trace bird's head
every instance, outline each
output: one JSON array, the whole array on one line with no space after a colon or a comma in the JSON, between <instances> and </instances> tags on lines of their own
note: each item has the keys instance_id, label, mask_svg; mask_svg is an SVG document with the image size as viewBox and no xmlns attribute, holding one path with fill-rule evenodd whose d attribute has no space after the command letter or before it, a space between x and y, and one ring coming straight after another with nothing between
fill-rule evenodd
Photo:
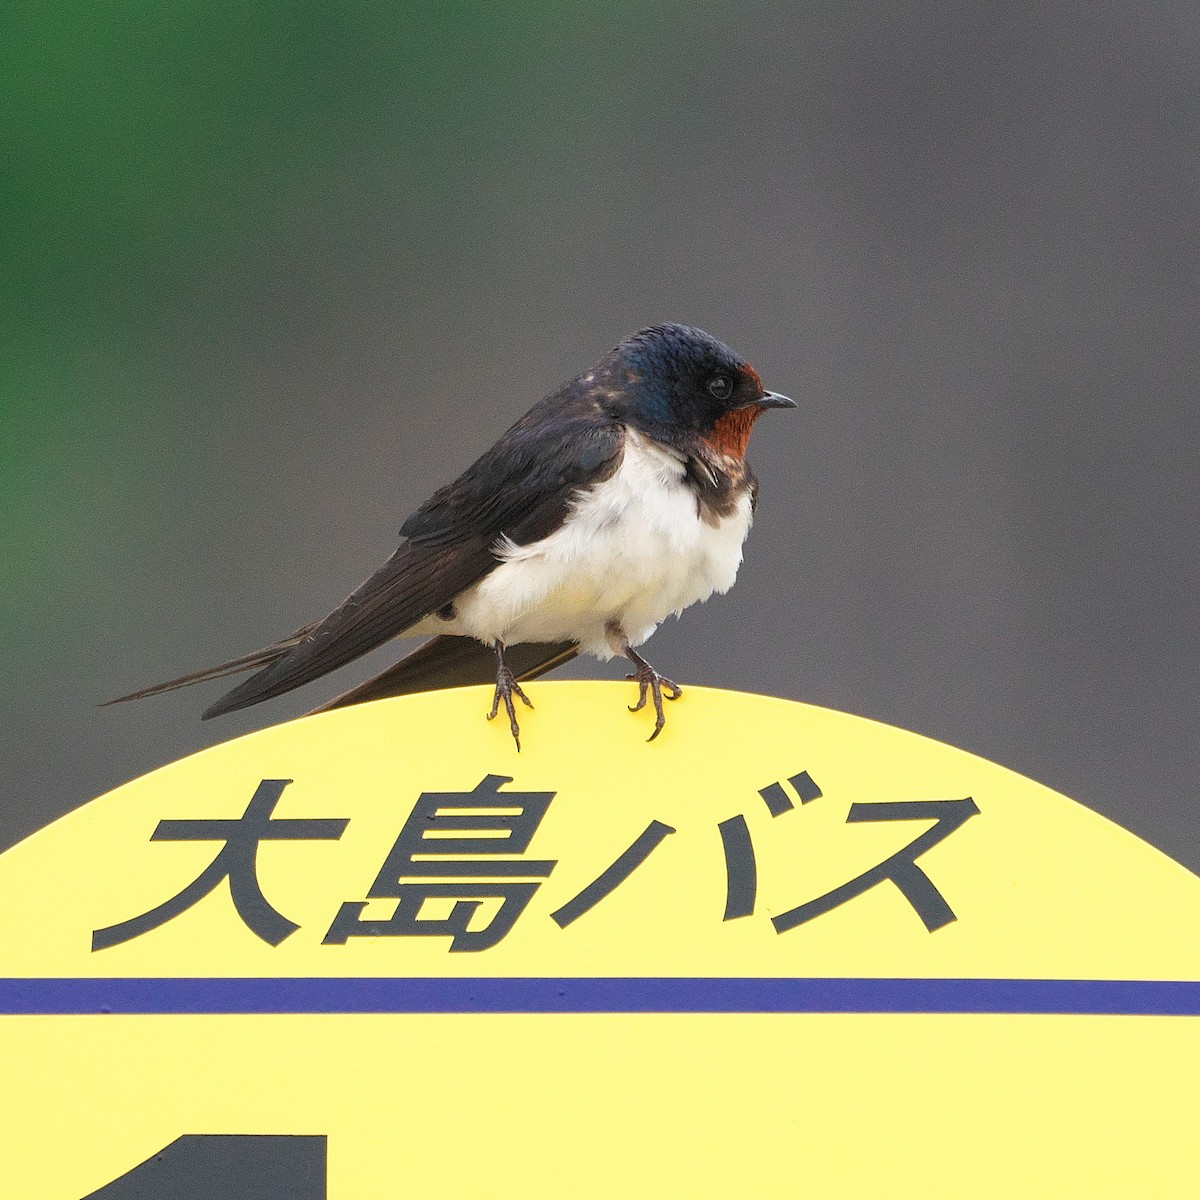
<instances>
[{"instance_id":1,"label":"bird's head","mask_svg":"<svg viewBox=\"0 0 1200 1200\"><path fill-rule=\"evenodd\" d=\"M602 404L613 416L667 444L688 447L702 440L719 454L742 459L755 420L767 409L797 407L789 397L765 390L758 373L727 346L701 330L678 324L663 324L644 329L625 339L607 355L592 375L603 392Z\"/></svg>"}]
</instances>

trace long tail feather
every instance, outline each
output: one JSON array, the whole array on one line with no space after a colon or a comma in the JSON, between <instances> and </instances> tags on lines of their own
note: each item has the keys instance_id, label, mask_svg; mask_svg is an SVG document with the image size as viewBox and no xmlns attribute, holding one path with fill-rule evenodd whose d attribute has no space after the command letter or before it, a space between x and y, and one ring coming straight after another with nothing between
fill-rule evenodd
<instances>
[{"instance_id":1,"label":"long tail feather","mask_svg":"<svg viewBox=\"0 0 1200 1200\"><path fill-rule=\"evenodd\" d=\"M298 630L287 638L234 659L103 702L99 706L103 707L139 699L189 686L195 683L221 679L236 674L270 665L288 653L317 626L315 622Z\"/></svg>"},{"instance_id":2,"label":"long tail feather","mask_svg":"<svg viewBox=\"0 0 1200 1200\"><path fill-rule=\"evenodd\" d=\"M206 720L274 698L330 672L402 634L482 576L497 561L485 543L478 540L448 548L432 548L406 544L291 649L230 690L200 715Z\"/></svg>"},{"instance_id":3,"label":"long tail feather","mask_svg":"<svg viewBox=\"0 0 1200 1200\"><path fill-rule=\"evenodd\" d=\"M491 649L472 638L452 635L440 635L425 643L378 675L347 691L312 711L310 715L354 704L424 691L494 682L496 675L495 657ZM533 679L569 661L579 653L579 647L573 642L527 643L505 647L505 661L520 682Z\"/></svg>"}]
</instances>

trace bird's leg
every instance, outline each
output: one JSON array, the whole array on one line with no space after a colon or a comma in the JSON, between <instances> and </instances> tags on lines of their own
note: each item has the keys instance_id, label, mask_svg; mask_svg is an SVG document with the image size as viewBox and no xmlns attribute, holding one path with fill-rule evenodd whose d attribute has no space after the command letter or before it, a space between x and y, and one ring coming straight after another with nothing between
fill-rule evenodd
<instances>
[{"instance_id":1,"label":"bird's leg","mask_svg":"<svg viewBox=\"0 0 1200 1200\"><path fill-rule=\"evenodd\" d=\"M514 694L520 698L526 706L532 708L532 704L521 688L510 668L505 664L503 656L504 643L498 638L493 645L497 663L496 685L493 704L487 720L495 719L502 699L509 718L511 731L518 751L520 750L519 727L516 717L513 699Z\"/></svg>"},{"instance_id":2,"label":"bird's leg","mask_svg":"<svg viewBox=\"0 0 1200 1200\"><path fill-rule=\"evenodd\" d=\"M667 689L667 699L674 700L682 696L682 689L675 683L659 673L633 649L620 626L613 623L606 627L610 645L630 659L636 667L635 673L626 677L630 680L636 680L639 686L639 696L637 704L629 707L631 712L638 712L645 706L648 696L652 696L656 717L654 729L647 741L654 741L666 723L663 707L663 688Z\"/></svg>"},{"instance_id":3,"label":"bird's leg","mask_svg":"<svg viewBox=\"0 0 1200 1200\"><path fill-rule=\"evenodd\" d=\"M656 717L654 729L647 741L652 741L658 736L665 724L665 716L663 708L663 688L667 689L667 699L672 700L678 699L682 694L682 689L677 684L659 673L631 647L627 647L625 653L636 666L636 672L626 678L639 682L639 696L637 704L630 707L630 711L635 712L643 708L646 704L648 693L652 696Z\"/></svg>"}]
</instances>

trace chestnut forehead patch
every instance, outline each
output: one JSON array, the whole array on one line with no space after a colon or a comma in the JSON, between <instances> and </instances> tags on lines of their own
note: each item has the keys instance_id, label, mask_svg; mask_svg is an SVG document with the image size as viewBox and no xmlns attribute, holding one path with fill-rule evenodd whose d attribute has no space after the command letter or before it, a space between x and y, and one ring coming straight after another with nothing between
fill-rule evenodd
<instances>
[{"instance_id":1,"label":"chestnut forehead patch","mask_svg":"<svg viewBox=\"0 0 1200 1200\"><path fill-rule=\"evenodd\" d=\"M744 364L741 368L741 373L749 379L757 388L761 392L765 390L762 383L761 378L756 370L748 364Z\"/></svg>"}]
</instances>

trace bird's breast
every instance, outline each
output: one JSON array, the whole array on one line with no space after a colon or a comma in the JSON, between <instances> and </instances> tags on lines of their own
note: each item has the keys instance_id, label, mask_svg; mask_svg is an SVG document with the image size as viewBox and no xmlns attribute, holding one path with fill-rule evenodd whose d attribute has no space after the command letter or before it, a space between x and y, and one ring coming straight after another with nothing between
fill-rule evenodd
<instances>
[{"instance_id":1,"label":"bird's breast","mask_svg":"<svg viewBox=\"0 0 1200 1200\"><path fill-rule=\"evenodd\" d=\"M752 515L748 489L722 520L702 519L695 491L688 485L683 457L630 430L626 432L621 464L607 479L576 496L562 525L546 538L521 546L505 541L497 550L502 561L487 577L457 599L453 632L466 633L484 640L520 641L574 639L589 650L608 656L603 629L610 620L620 623L633 643L643 640L663 618L715 593L727 591L735 580Z\"/></svg>"}]
</instances>

